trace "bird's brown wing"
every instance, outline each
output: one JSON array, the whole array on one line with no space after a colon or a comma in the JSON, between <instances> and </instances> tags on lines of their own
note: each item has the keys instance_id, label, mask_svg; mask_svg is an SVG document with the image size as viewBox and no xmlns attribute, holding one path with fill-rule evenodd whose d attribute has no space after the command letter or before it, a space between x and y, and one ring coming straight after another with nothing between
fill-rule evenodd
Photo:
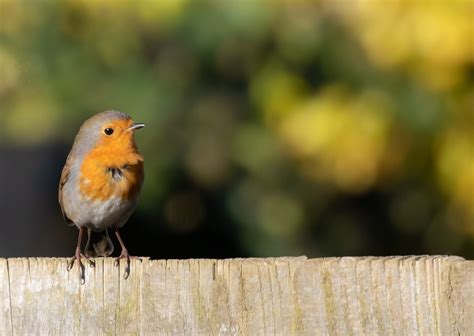
<instances>
[{"instance_id":1,"label":"bird's brown wing","mask_svg":"<svg viewBox=\"0 0 474 336\"><path fill-rule=\"evenodd\" d=\"M69 219L65 213L63 203L63 195L62 191L69 178L70 174L70 157L68 156L64 167L62 171L59 184L58 195L58 199L62 213L62 214L68 225L72 226L74 225L73 221Z\"/></svg>"}]
</instances>

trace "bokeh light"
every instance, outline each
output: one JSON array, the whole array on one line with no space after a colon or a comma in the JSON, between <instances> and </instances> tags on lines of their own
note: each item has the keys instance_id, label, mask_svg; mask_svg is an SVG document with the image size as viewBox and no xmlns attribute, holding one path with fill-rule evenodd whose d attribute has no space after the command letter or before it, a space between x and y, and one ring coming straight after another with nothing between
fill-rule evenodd
<instances>
[{"instance_id":1,"label":"bokeh light","mask_svg":"<svg viewBox=\"0 0 474 336\"><path fill-rule=\"evenodd\" d=\"M63 224L56 198L57 181L68 150L81 123L93 114L110 108L119 110L148 125L136 138L146 161L146 181L138 209L123 232L132 253L157 257L230 257L296 255L321 256L335 255L454 254L474 258L474 6L471 0L353 0L190 1L186 0L74 0L60 1L0 0L0 213L0 256L46 256L69 255L74 245L75 231Z\"/></svg>"}]
</instances>

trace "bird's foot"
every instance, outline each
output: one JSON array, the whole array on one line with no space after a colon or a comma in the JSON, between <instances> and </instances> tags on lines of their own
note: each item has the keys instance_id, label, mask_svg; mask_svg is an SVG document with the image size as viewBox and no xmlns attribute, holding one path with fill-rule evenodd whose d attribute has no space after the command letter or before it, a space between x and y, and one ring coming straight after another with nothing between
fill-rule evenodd
<instances>
[{"instance_id":1,"label":"bird's foot","mask_svg":"<svg viewBox=\"0 0 474 336\"><path fill-rule=\"evenodd\" d=\"M77 249L75 255L68 261L67 268L68 273L73 267L76 260L78 261L79 269L79 277L82 284L86 283L85 282L85 269L84 265L81 260L82 258L86 259L89 263L91 267L95 267L95 262L89 257L81 253L79 249Z\"/></svg>"},{"instance_id":2,"label":"bird's foot","mask_svg":"<svg viewBox=\"0 0 474 336\"><path fill-rule=\"evenodd\" d=\"M120 264L120 259L125 259L126 261L126 265L123 278L126 279L129 277L130 271L130 260L133 259L140 260L141 262L141 258L132 256L129 254L127 249L122 249L120 256L115 259L115 266L119 266Z\"/></svg>"}]
</instances>

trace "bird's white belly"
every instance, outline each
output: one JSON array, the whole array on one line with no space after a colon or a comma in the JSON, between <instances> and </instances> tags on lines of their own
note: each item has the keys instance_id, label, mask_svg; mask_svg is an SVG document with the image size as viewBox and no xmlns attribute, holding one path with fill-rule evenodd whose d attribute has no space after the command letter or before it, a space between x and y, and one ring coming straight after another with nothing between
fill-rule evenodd
<instances>
[{"instance_id":1,"label":"bird's white belly","mask_svg":"<svg viewBox=\"0 0 474 336\"><path fill-rule=\"evenodd\" d=\"M78 226L83 226L95 230L102 230L109 227L116 226L121 226L127 219L133 207L133 203L120 197L116 197L105 200L78 199L78 203L75 207L76 209L74 223Z\"/></svg>"}]
</instances>

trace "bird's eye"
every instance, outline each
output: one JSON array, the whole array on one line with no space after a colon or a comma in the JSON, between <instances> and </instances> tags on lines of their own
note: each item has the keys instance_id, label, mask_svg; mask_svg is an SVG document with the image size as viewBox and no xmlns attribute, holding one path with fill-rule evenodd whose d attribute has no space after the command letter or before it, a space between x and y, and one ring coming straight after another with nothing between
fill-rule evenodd
<instances>
[{"instance_id":1,"label":"bird's eye","mask_svg":"<svg viewBox=\"0 0 474 336\"><path fill-rule=\"evenodd\" d=\"M115 129L110 128L106 128L104 131L105 134L109 136L113 134L114 130Z\"/></svg>"}]
</instances>

